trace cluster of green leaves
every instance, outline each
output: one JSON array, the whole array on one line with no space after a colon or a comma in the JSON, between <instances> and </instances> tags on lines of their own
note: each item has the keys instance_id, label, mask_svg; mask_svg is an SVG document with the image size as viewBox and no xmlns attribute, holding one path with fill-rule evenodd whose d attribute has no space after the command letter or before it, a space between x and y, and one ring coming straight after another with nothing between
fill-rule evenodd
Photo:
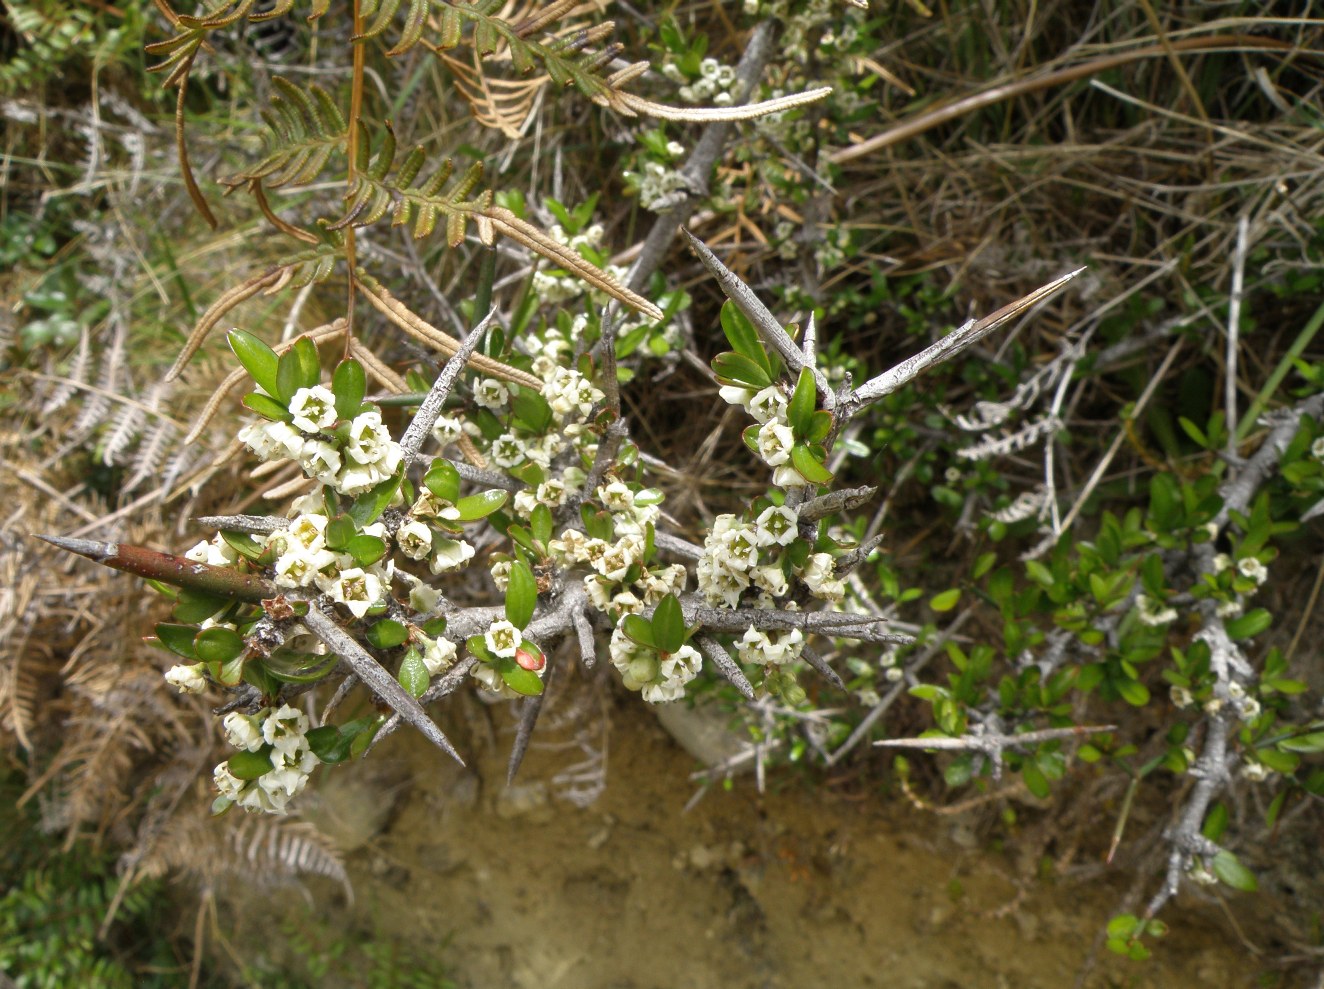
<instances>
[{"instance_id":1,"label":"cluster of green leaves","mask_svg":"<svg viewBox=\"0 0 1324 989\"><path fill-rule=\"evenodd\" d=\"M546 658L539 646L525 638L521 638L513 658L494 655L488 648L483 635L475 635L466 640L466 647L478 660L495 668L505 684L517 693L527 696L537 696L543 692L544 685L539 673L546 667ZM505 599L505 619L522 632L532 620L537 605L538 583L531 567L517 546L516 556L511 562ZM534 537L545 543L550 537L550 514L540 514L539 522L534 524L539 534Z\"/></svg>"},{"instance_id":2,"label":"cluster of green leaves","mask_svg":"<svg viewBox=\"0 0 1324 989\"><path fill-rule=\"evenodd\" d=\"M768 352L751 323L731 301L722 306L720 318L723 331L733 350L720 353L712 360L711 367L719 383L759 392L782 379L784 369L780 359ZM787 418L795 440L791 453L791 464L810 484L822 486L831 482L834 476L826 469L827 450L823 444L833 429L833 416L828 412L817 409L817 394L812 372L806 366L800 372L787 409ZM747 446L757 455L759 425L751 425L742 434Z\"/></svg>"}]
</instances>

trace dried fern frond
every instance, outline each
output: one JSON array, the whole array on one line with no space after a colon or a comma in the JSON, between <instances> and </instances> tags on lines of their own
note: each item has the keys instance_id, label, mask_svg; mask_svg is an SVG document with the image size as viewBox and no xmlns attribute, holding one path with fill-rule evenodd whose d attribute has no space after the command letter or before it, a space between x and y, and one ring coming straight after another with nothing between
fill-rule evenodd
<instances>
[{"instance_id":1,"label":"dried fern frond","mask_svg":"<svg viewBox=\"0 0 1324 989\"><path fill-rule=\"evenodd\" d=\"M504 234L615 299L653 319L662 319L662 312L655 305L619 283L572 250L503 207L492 205L492 193L486 190L469 199L482 177L482 165L477 162L447 189L454 163L445 161L423 181L418 181L426 163L425 150L419 145L400 158L394 131L387 125L379 148L373 154L368 126L358 127L357 172L346 197L349 204L344 215L326 228L331 231L374 223L390 212L393 225L413 224L414 238L429 236L441 218L445 219L448 245L455 247L463 241L468 222L474 221L481 241L490 245L496 233Z\"/></svg>"},{"instance_id":2,"label":"dried fern frond","mask_svg":"<svg viewBox=\"0 0 1324 989\"><path fill-rule=\"evenodd\" d=\"M469 105L475 120L482 126L499 131L512 140L520 137L537 103L536 97L551 78L545 75L527 79L514 80L499 78L485 68L479 56L475 53L471 64L438 50L437 55L450 71L457 90Z\"/></svg>"},{"instance_id":3,"label":"dried fern frond","mask_svg":"<svg viewBox=\"0 0 1324 989\"><path fill-rule=\"evenodd\" d=\"M266 149L265 156L255 164L220 180L232 191L239 186L259 181L270 189L292 184L306 184L314 182L334 153L342 150L348 129L343 113L326 90L313 83L305 91L279 76L273 78L275 93L268 108L262 108L261 115L267 129L263 136Z\"/></svg>"},{"instance_id":4,"label":"dried fern frond","mask_svg":"<svg viewBox=\"0 0 1324 989\"><path fill-rule=\"evenodd\" d=\"M460 351L460 343L410 310L370 276L360 270L356 280L357 286L372 305L396 326L423 343L451 356ZM543 381L528 373L483 355L474 353L466 363L475 369L503 380L535 389L541 389Z\"/></svg>"}]
</instances>

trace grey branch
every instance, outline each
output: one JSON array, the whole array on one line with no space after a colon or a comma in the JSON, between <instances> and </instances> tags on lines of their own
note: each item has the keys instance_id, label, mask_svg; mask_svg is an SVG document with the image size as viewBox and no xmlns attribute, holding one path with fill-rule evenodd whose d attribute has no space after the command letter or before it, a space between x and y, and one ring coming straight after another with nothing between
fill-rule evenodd
<instances>
[{"instance_id":1,"label":"grey branch","mask_svg":"<svg viewBox=\"0 0 1324 989\"><path fill-rule=\"evenodd\" d=\"M1001 778L1004 751L1051 740L1082 737L1093 734L1117 730L1115 725L1075 726L1064 728L1046 729L1011 735L996 733L973 734L954 738L947 737L890 739L876 741L874 746L917 749L926 751L941 750L976 751L988 756L992 764L994 781Z\"/></svg>"},{"instance_id":2,"label":"grey branch","mask_svg":"<svg viewBox=\"0 0 1324 989\"><path fill-rule=\"evenodd\" d=\"M408 470L417 456L424 438L429 434L441 413L444 404L460 374L496 317L497 311L494 306L464 340L459 349L445 364L405 432L400 442L404 469Z\"/></svg>"},{"instance_id":3,"label":"grey branch","mask_svg":"<svg viewBox=\"0 0 1324 989\"><path fill-rule=\"evenodd\" d=\"M809 500L799 507L798 511L800 522L813 522L838 512L857 508L869 502L877 494L878 488L871 486L862 486L855 488L836 490Z\"/></svg>"},{"instance_id":4,"label":"grey branch","mask_svg":"<svg viewBox=\"0 0 1324 989\"><path fill-rule=\"evenodd\" d=\"M475 467L463 461L448 460L446 461L453 466L461 478L487 488L496 488L513 492L523 491L525 485L516 479L504 474Z\"/></svg>"},{"instance_id":5,"label":"grey branch","mask_svg":"<svg viewBox=\"0 0 1324 989\"><path fill-rule=\"evenodd\" d=\"M549 659L544 682L544 693L526 698L523 703L515 737L508 763L506 785L512 784L524 758L552 678L553 670Z\"/></svg>"},{"instance_id":6,"label":"grey branch","mask_svg":"<svg viewBox=\"0 0 1324 989\"><path fill-rule=\"evenodd\" d=\"M664 214L659 215L646 237L627 280L627 286L637 292L642 292L666 255L679 228L687 222L701 201L707 197L712 170L725 149L732 127L727 121L708 125L681 171L690 193ZM734 106L747 102L772 52L773 20L762 21L752 32L736 68L736 82L732 89Z\"/></svg>"},{"instance_id":7,"label":"grey branch","mask_svg":"<svg viewBox=\"0 0 1324 989\"><path fill-rule=\"evenodd\" d=\"M288 527L290 520L279 516L233 515L229 516L196 516L193 521L205 528L250 534L267 535Z\"/></svg>"},{"instance_id":8,"label":"grey branch","mask_svg":"<svg viewBox=\"0 0 1324 989\"><path fill-rule=\"evenodd\" d=\"M748 700L754 700L754 694L752 686L737 663L733 660L721 643L709 636L700 634L694 638L702 653L718 670Z\"/></svg>"},{"instance_id":9,"label":"grey branch","mask_svg":"<svg viewBox=\"0 0 1324 989\"><path fill-rule=\"evenodd\" d=\"M723 292L750 321L764 342L778 354L795 377L803 368L809 367L814 377L815 384L823 406L830 409L835 405L836 398L825 376L809 362L782 325L757 296L752 289L733 273L697 238L687 230L681 231L704 266L714 278Z\"/></svg>"},{"instance_id":10,"label":"grey branch","mask_svg":"<svg viewBox=\"0 0 1324 989\"><path fill-rule=\"evenodd\" d=\"M348 662L362 682L428 739L463 765L464 761L437 726L429 719L417 700L412 696L351 636L313 602L309 602L307 615L302 618L303 624L316 635L336 654Z\"/></svg>"},{"instance_id":11,"label":"grey branch","mask_svg":"<svg viewBox=\"0 0 1324 989\"><path fill-rule=\"evenodd\" d=\"M952 358L995 329L1056 293L1059 289L1085 269L1081 268L1067 274L980 320L968 322L919 353L901 362L889 370L866 382L857 389L843 411L844 417L849 418L866 406L896 391L925 371Z\"/></svg>"}]
</instances>

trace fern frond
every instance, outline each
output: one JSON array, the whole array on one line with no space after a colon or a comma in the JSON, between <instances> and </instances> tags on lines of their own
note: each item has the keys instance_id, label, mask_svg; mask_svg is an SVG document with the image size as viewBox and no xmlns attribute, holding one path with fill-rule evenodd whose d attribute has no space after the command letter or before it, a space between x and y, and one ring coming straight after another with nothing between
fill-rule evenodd
<instances>
[{"instance_id":1,"label":"fern frond","mask_svg":"<svg viewBox=\"0 0 1324 989\"><path fill-rule=\"evenodd\" d=\"M238 186L259 180L269 189L291 184L308 184L316 179L334 152L342 148L348 128L342 111L325 89L313 83L306 92L282 77L274 77L273 82L276 92L269 107L260 113L268 129L264 135L265 157L255 165L219 180L232 191Z\"/></svg>"},{"instance_id":2,"label":"fern frond","mask_svg":"<svg viewBox=\"0 0 1324 989\"><path fill-rule=\"evenodd\" d=\"M379 147L373 154L367 126L361 124L356 152L358 167L354 182L346 194L348 205L343 217L327 226L328 230L370 225L391 212L393 225L412 224L415 239L429 235L444 217L448 244L454 248L463 241L468 223L474 221L480 241L489 246L498 232L509 237L608 295L651 318L662 319L662 313L654 304L623 286L574 251L506 209L492 204L492 193L487 190L469 198L482 177L482 163L474 163L461 178L449 185L454 167L449 159L419 182L426 163L425 151L420 145L399 158L396 137L388 124Z\"/></svg>"},{"instance_id":3,"label":"fern frond","mask_svg":"<svg viewBox=\"0 0 1324 989\"><path fill-rule=\"evenodd\" d=\"M536 96L550 79L545 75L529 79L511 80L499 78L485 68L475 52L472 65L439 50L438 55L451 72L456 88L469 105L475 120L482 126L499 131L512 140L520 137L536 103Z\"/></svg>"}]
</instances>

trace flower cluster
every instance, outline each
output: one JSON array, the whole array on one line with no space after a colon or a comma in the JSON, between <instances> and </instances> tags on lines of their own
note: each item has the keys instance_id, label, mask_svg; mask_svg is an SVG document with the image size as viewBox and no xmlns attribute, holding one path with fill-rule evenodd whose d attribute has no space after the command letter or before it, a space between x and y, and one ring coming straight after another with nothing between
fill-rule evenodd
<instances>
[{"instance_id":1,"label":"flower cluster","mask_svg":"<svg viewBox=\"0 0 1324 989\"><path fill-rule=\"evenodd\" d=\"M629 639L619 626L614 631L609 644L609 653L614 667L621 673L624 685L632 691L640 691L643 699L651 703L662 703L683 698L685 685L696 677L702 665L702 657L692 646L683 645L673 653L660 653L640 646Z\"/></svg>"},{"instance_id":2,"label":"flower cluster","mask_svg":"<svg viewBox=\"0 0 1324 989\"><path fill-rule=\"evenodd\" d=\"M685 83L679 87L678 96L685 103L709 106L727 106L732 103L733 97L731 90L737 79L734 67L721 64L715 58L707 57L700 62L697 77L689 79L679 66L671 62L662 63L661 73L672 81Z\"/></svg>"},{"instance_id":3,"label":"flower cluster","mask_svg":"<svg viewBox=\"0 0 1324 989\"><path fill-rule=\"evenodd\" d=\"M215 766L213 779L222 796L246 810L285 815L289 800L304 789L310 773L320 760L312 752L306 736L309 728L308 717L288 704L274 711L265 709L252 716L233 711L224 718L223 726L228 742L242 753L269 760L270 768L253 778L241 778L235 774L230 760Z\"/></svg>"},{"instance_id":4,"label":"flower cluster","mask_svg":"<svg viewBox=\"0 0 1324 989\"><path fill-rule=\"evenodd\" d=\"M785 488L806 486L808 482L790 462L795 439L787 417L788 400L779 386L774 384L758 391L733 385L722 386L718 392L728 404L739 405L760 424L756 441L758 455L773 471L772 483L778 487Z\"/></svg>"},{"instance_id":5,"label":"flower cluster","mask_svg":"<svg viewBox=\"0 0 1324 989\"><path fill-rule=\"evenodd\" d=\"M621 481L613 481L596 489L596 498L610 514L611 540L590 536L575 529L568 529L549 543L548 550L553 560L565 568L587 568L593 571L584 582L590 605L616 618L626 614L637 614L654 605L668 594L681 594L685 589L686 571L683 565L649 566L645 558L646 528L655 523L660 514L661 493L651 488L637 492Z\"/></svg>"},{"instance_id":6,"label":"flower cluster","mask_svg":"<svg viewBox=\"0 0 1324 989\"><path fill-rule=\"evenodd\" d=\"M789 590L788 577L793 574L799 577L815 597L838 603L844 596L844 583L833 575L833 559L828 553L811 554L799 565L785 551L798 537L798 512L785 506L769 505L752 521L743 521L731 514L719 515L705 541L704 552L696 567L698 590L711 605L735 609L746 590L753 587L757 593L753 600L754 607L766 609L775 607L777 599L785 597Z\"/></svg>"},{"instance_id":7,"label":"flower cluster","mask_svg":"<svg viewBox=\"0 0 1324 989\"><path fill-rule=\"evenodd\" d=\"M295 459L307 475L343 494L352 496L369 490L398 471L402 456L400 445L393 441L382 421L380 410L372 407L345 421L339 420L335 408L335 396L327 387L298 388L289 404L290 421L255 421L239 431L238 438L263 461Z\"/></svg>"}]
</instances>

